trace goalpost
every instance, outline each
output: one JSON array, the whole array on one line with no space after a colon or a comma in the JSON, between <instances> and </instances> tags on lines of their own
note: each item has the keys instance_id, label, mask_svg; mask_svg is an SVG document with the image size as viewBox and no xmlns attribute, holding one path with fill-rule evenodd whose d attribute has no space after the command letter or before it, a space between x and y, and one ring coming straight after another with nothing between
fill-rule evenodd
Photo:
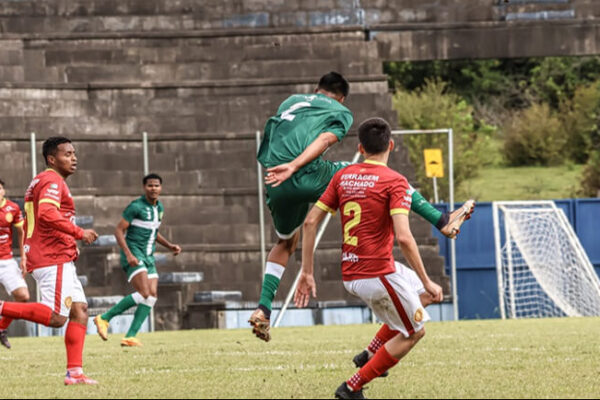
<instances>
[{"instance_id":1,"label":"goalpost","mask_svg":"<svg viewBox=\"0 0 600 400\"><path fill-rule=\"evenodd\" d=\"M436 134L447 134L448 138L449 198L449 210L451 213L454 209L454 177L453 154L453 129L431 129L429 130L393 130L392 135ZM458 320L458 299L457 288L456 265L456 246L454 240L450 240L451 285L454 320ZM259 215L261 226L261 259L266 258L266 242L264 238L264 217L262 191L263 180L262 171L259 164L258 170L259 202ZM293 297L301 274L301 269L297 274L292 286L289 291L285 301L274 322L272 327L278 327ZM320 227L316 237L315 248L316 249L332 215L328 214ZM357 151L351 163L356 163L361 155ZM258 130L256 135L257 147L260 140L260 132ZM265 264L263 260L263 269Z\"/></svg>"},{"instance_id":2,"label":"goalpost","mask_svg":"<svg viewBox=\"0 0 600 400\"><path fill-rule=\"evenodd\" d=\"M494 231L500 312L502 318L558 317L563 316L600 316L600 281L587 255L562 209L558 208L553 201L511 201L511 202L493 202Z\"/></svg>"}]
</instances>

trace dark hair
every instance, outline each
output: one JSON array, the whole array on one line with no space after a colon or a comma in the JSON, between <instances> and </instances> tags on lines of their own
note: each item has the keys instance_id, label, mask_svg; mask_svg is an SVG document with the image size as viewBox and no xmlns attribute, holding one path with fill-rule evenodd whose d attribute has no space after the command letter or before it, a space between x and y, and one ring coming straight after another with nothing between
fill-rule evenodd
<instances>
[{"instance_id":1,"label":"dark hair","mask_svg":"<svg viewBox=\"0 0 600 400\"><path fill-rule=\"evenodd\" d=\"M154 173L150 173L143 178L143 185L146 185L148 180L155 179L159 180L159 181L162 186L162 179L159 175Z\"/></svg>"},{"instance_id":2,"label":"dark hair","mask_svg":"<svg viewBox=\"0 0 600 400\"><path fill-rule=\"evenodd\" d=\"M378 154L387 150L391 137L391 127L383 118L371 118L362 122L358 129L359 133L358 132L360 143L368 154Z\"/></svg>"},{"instance_id":3,"label":"dark hair","mask_svg":"<svg viewBox=\"0 0 600 400\"><path fill-rule=\"evenodd\" d=\"M5 182L1 179L0 180L0 184L3 188L5 186Z\"/></svg>"},{"instance_id":4,"label":"dark hair","mask_svg":"<svg viewBox=\"0 0 600 400\"><path fill-rule=\"evenodd\" d=\"M71 143L71 140L65 137L59 136L54 136L56 137L51 137L44 141L42 153L47 166L48 164L48 156L50 155L55 156L57 152L59 145L66 143Z\"/></svg>"},{"instance_id":5,"label":"dark hair","mask_svg":"<svg viewBox=\"0 0 600 400\"><path fill-rule=\"evenodd\" d=\"M349 84L347 80L340 74L332 71L327 74L322 76L318 84L318 88L335 94L340 95L347 97L349 93Z\"/></svg>"}]
</instances>

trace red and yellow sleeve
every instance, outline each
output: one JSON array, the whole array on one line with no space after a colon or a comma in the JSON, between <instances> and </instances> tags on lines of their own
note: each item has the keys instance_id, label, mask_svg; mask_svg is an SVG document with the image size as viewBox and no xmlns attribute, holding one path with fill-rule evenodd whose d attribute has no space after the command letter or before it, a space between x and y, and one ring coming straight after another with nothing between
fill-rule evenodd
<instances>
[{"instance_id":1,"label":"red and yellow sleeve","mask_svg":"<svg viewBox=\"0 0 600 400\"><path fill-rule=\"evenodd\" d=\"M401 214L408 215L410 211L412 202L412 197L409 192L410 187L405 177L401 176L400 175L401 179L394 179L390 192L390 215L394 215Z\"/></svg>"},{"instance_id":2,"label":"red and yellow sleeve","mask_svg":"<svg viewBox=\"0 0 600 400\"><path fill-rule=\"evenodd\" d=\"M336 174L329 184L327 188L315 205L319 208L328 213L335 214L339 206L339 198L337 190L338 174Z\"/></svg>"}]
</instances>

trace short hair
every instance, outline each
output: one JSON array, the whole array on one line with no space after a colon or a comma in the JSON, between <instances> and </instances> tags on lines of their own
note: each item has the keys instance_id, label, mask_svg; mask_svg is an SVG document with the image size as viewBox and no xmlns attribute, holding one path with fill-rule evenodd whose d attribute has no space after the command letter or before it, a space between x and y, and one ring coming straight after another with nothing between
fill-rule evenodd
<instances>
[{"instance_id":1,"label":"short hair","mask_svg":"<svg viewBox=\"0 0 600 400\"><path fill-rule=\"evenodd\" d=\"M5 186L5 182L1 179L0 180L0 184L3 188Z\"/></svg>"},{"instance_id":2,"label":"short hair","mask_svg":"<svg viewBox=\"0 0 600 400\"><path fill-rule=\"evenodd\" d=\"M391 137L391 128L387 121L381 118L371 118L362 122L359 128L359 139L362 146L368 154L378 154L387 150Z\"/></svg>"},{"instance_id":3,"label":"short hair","mask_svg":"<svg viewBox=\"0 0 600 400\"><path fill-rule=\"evenodd\" d=\"M48 164L48 156L50 155L55 156L57 152L59 145L66 143L72 143L71 139L61 136L55 136L49 138L44 141L43 146L42 153L47 166Z\"/></svg>"},{"instance_id":4,"label":"short hair","mask_svg":"<svg viewBox=\"0 0 600 400\"><path fill-rule=\"evenodd\" d=\"M349 84L347 80L340 74L332 71L327 74L322 76L318 84L318 88L335 94L340 95L347 97L349 93Z\"/></svg>"},{"instance_id":5,"label":"short hair","mask_svg":"<svg viewBox=\"0 0 600 400\"><path fill-rule=\"evenodd\" d=\"M154 173L150 173L143 178L143 185L146 185L148 180L155 179L159 180L159 181L162 186L162 179L159 175Z\"/></svg>"}]
</instances>

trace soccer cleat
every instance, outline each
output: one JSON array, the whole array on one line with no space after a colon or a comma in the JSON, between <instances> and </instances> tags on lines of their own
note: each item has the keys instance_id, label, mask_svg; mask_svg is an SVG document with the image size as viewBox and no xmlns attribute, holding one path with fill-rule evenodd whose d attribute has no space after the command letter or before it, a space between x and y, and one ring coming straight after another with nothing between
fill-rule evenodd
<instances>
[{"instance_id":1,"label":"soccer cleat","mask_svg":"<svg viewBox=\"0 0 600 400\"><path fill-rule=\"evenodd\" d=\"M124 347L142 347L143 345L138 339L134 337L129 337L131 338L125 338L121 340L121 346Z\"/></svg>"},{"instance_id":2,"label":"soccer cleat","mask_svg":"<svg viewBox=\"0 0 600 400\"><path fill-rule=\"evenodd\" d=\"M1 344L8 349L11 349L11 345L8 339L8 334L7 330L0 330L0 344Z\"/></svg>"},{"instance_id":3,"label":"soccer cleat","mask_svg":"<svg viewBox=\"0 0 600 400\"><path fill-rule=\"evenodd\" d=\"M335 398L338 399L366 399L363 394L363 389L362 389L358 391L351 391L348 387L345 381L338 388L335 392Z\"/></svg>"},{"instance_id":4,"label":"soccer cleat","mask_svg":"<svg viewBox=\"0 0 600 400\"><path fill-rule=\"evenodd\" d=\"M98 382L88 377L82 373L77 375L69 373L68 370L64 380L64 384L67 385L74 385L81 384L90 385L94 385L98 384Z\"/></svg>"},{"instance_id":5,"label":"soccer cleat","mask_svg":"<svg viewBox=\"0 0 600 400\"><path fill-rule=\"evenodd\" d=\"M369 360L369 354L367 350L363 350L362 352L358 354L353 358L353 362L357 368L360 368L364 366ZM389 371L385 371L384 373L379 376L379 377L384 378L388 376L389 375Z\"/></svg>"},{"instance_id":6,"label":"soccer cleat","mask_svg":"<svg viewBox=\"0 0 600 400\"><path fill-rule=\"evenodd\" d=\"M264 312L260 309L256 309L253 313L248 321L253 328L253 332L258 338L267 342L271 341L270 328L270 320L266 318Z\"/></svg>"},{"instance_id":7,"label":"soccer cleat","mask_svg":"<svg viewBox=\"0 0 600 400\"><path fill-rule=\"evenodd\" d=\"M99 336L105 341L108 339L108 334L109 322L102 319L101 315L97 315L94 319L94 324L96 325Z\"/></svg>"},{"instance_id":8,"label":"soccer cleat","mask_svg":"<svg viewBox=\"0 0 600 400\"><path fill-rule=\"evenodd\" d=\"M440 232L450 239L455 239L460 231L460 227L464 222L470 218L474 210L475 204L475 200L471 199L464 203L461 207L451 213L450 213L448 222L445 226L440 229Z\"/></svg>"}]
</instances>

